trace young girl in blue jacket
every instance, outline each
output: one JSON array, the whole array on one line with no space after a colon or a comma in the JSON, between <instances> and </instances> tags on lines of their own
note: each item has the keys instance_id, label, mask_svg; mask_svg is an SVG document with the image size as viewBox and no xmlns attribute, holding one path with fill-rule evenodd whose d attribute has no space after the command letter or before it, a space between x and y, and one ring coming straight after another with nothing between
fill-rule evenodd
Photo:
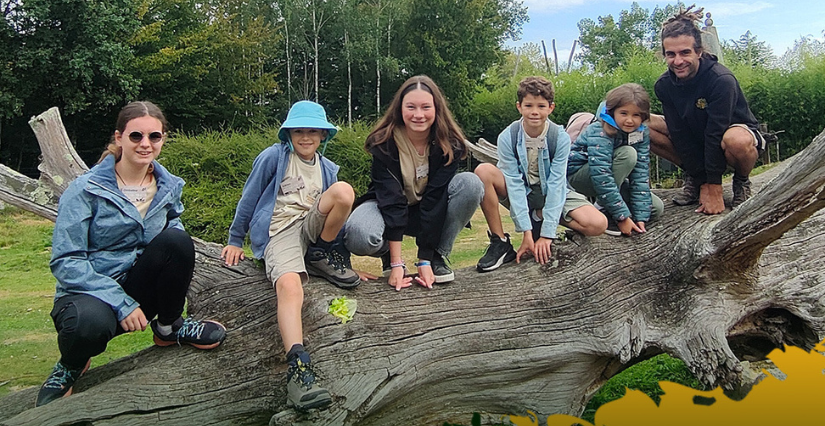
<instances>
[{"instance_id":1,"label":"young girl in blue jacket","mask_svg":"<svg viewBox=\"0 0 825 426\"><path fill-rule=\"evenodd\" d=\"M627 83L608 91L604 102L600 105L594 122L587 126L572 145L568 161L567 173L569 182L575 190L589 197L594 197L608 218L610 223L606 233L617 236L622 234L630 236L632 232L646 233L646 223L663 212L663 201L650 192L649 175L649 157L650 147L649 130L645 124L650 116L650 102L648 94L642 86L634 83Z\"/></svg>"},{"instance_id":2,"label":"young girl in blue jacket","mask_svg":"<svg viewBox=\"0 0 825 426\"><path fill-rule=\"evenodd\" d=\"M155 345L164 346L186 343L201 349L210 349L218 346L225 338L225 328L217 322L182 319L185 297L193 274L195 253L192 240L184 230L179 218L184 209L180 199L184 182L155 161L164 143L167 127L165 117L157 106L149 102L132 102L123 108L118 117L112 141L96 166L72 182L61 197L52 242L51 271L57 280L54 307L51 313L57 332L61 357L38 393L36 405L40 406L71 394L73 384L89 367L91 358L103 352L110 340L118 334L152 328Z\"/></svg>"}]
</instances>

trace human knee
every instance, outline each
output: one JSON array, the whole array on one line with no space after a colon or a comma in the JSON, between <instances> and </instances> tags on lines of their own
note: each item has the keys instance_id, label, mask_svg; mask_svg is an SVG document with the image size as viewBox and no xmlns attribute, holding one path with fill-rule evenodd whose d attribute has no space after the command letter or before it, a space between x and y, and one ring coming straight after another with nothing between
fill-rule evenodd
<instances>
[{"instance_id":1,"label":"human knee","mask_svg":"<svg viewBox=\"0 0 825 426\"><path fill-rule=\"evenodd\" d=\"M725 132L722 139L721 146L726 155L731 155L738 158L747 155L756 153L756 148L754 144L754 136L749 129L747 129L740 127L732 127Z\"/></svg>"},{"instance_id":2,"label":"human knee","mask_svg":"<svg viewBox=\"0 0 825 426\"><path fill-rule=\"evenodd\" d=\"M475 169L474 173L480 180L484 184L492 184L499 176L503 176L501 172L494 164L488 163L481 163Z\"/></svg>"},{"instance_id":3,"label":"human knee","mask_svg":"<svg viewBox=\"0 0 825 426\"><path fill-rule=\"evenodd\" d=\"M115 336L117 324L117 318L111 308L103 302L87 300L76 301L67 305L58 317L59 325L59 338L74 347L84 347L105 344Z\"/></svg>"},{"instance_id":4,"label":"human knee","mask_svg":"<svg viewBox=\"0 0 825 426\"><path fill-rule=\"evenodd\" d=\"M350 184L342 181L338 181L330 186L327 191L336 205L343 205L352 206L355 198L354 190Z\"/></svg>"},{"instance_id":5,"label":"human knee","mask_svg":"<svg viewBox=\"0 0 825 426\"><path fill-rule=\"evenodd\" d=\"M636 164L637 158L637 153L636 149L626 145L618 148L614 150L613 158L614 168L616 164L626 164L631 167Z\"/></svg>"},{"instance_id":6,"label":"human knee","mask_svg":"<svg viewBox=\"0 0 825 426\"><path fill-rule=\"evenodd\" d=\"M484 194L484 185L481 180L475 173L463 172L455 175L448 186L448 191L451 200L457 197L478 204L481 200Z\"/></svg>"},{"instance_id":7,"label":"human knee","mask_svg":"<svg viewBox=\"0 0 825 426\"><path fill-rule=\"evenodd\" d=\"M175 228L167 228L155 237L153 243L157 244L160 250L170 254L174 258L176 262L183 262L183 264L189 264L194 265L195 251L193 241L187 232L183 230Z\"/></svg>"},{"instance_id":8,"label":"human knee","mask_svg":"<svg viewBox=\"0 0 825 426\"><path fill-rule=\"evenodd\" d=\"M276 294L279 299L286 299L291 300L298 299L303 300L303 288L301 274L294 272L289 272L284 274L276 280Z\"/></svg>"},{"instance_id":9,"label":"human knee","mask_svg":"<svg viewBox=\"0 0 825 426\"><path fill-rule=\"evenodd\" d=\"M603 234L607 228L608 224L608 221L606 216L593 207L588 206L578 209L582 210L576 215L575 219L581 227L581 233L587 236L597 236Z\"/></svg>"},{"instance_id":10,"label":"human knee","mask_svg":"<svg viewBox=\"0 0 825 426\"><path fill-rule=\"evenodd\" d=\"M367 256L377 255L384 245L383 227L379 233L377 228L372 228L367 229L349 221L346 225L344 236L344 243L347 250L356 255Z\"/></svg>"}]
</instances>

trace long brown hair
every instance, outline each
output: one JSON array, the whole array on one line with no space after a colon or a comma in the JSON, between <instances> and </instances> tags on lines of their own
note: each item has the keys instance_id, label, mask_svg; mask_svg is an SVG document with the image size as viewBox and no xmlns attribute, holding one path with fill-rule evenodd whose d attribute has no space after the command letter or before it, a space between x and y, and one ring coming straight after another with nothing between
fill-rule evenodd
<instances>
[{"instance_id":1,"label":"long brown hair","mask_svg":"<svg viewBox=\"0 0 825 426\"><path fill-rule=\"evenodd\" d=\"M402 100L410 91L420 89L432 94L436 113L434 122L430 129L430 137L439 144L443 152L448 158L447 165L454 161L454 152L460 153L460 159L466 158L466 150L464 146L465 137L462 130L455 121L448 107L447 102L441 91L431 78L425 75L419 75L410 78L401 85L383 116L368 136L365 143L365 149L369 150L374 147L385 143L393 137L393 133L396 128L405 128L402 113Z\"/></svg>"},{"instance_id":2,"label":"long brown hair","mask_svg":"<svg viewBox=\"0 0 825 426\"><path fill-rule=\"evenodd\" d=\"M150 116L159 120L162 125L162 133L167 133L168 123L164 114L158 106L151 102L147 101L134 101L123 107L117 118L115 130L121 134L124 132L128 122L134 119L146 116ZM105 157L109 155L114 155L116 162L120 160L122 155L122 149L116 144L113 132L112 138L97 163L102 162Z\"/></svg>"}]
</instances>

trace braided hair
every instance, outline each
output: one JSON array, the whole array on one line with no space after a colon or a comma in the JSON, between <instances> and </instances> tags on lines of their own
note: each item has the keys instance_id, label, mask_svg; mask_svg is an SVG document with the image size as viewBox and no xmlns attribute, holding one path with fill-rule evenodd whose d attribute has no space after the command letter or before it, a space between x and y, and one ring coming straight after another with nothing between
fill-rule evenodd
<instances>
[{"instance_id":1,"label":"braided hair","mask_svg":"<svg viewBox=\"0 0 825 426\"><path fill-rule=\"evenodd\" d=\"M698 53L703 50L701 32L698 23L702 20L704 8L700 8L696 10L691 10L695 7L695 3L686 9L681 6L678 13L666 21L662 26L661 39L678 37L684 35L693 37L694 41L693 49ZM662 45L662 51L664 55L664 45Z\"/></svg>"}]
</instances>

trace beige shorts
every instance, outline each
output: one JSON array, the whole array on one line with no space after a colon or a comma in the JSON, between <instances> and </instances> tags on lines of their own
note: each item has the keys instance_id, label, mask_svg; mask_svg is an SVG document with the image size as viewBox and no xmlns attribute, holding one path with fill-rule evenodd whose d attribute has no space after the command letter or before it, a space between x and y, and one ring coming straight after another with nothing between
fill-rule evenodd
<instances>
[{"instance_id":1,"label":"beige shorts","mask_svg":"<svg viewBox=\"0 0 825 426\"><path fill-rule=\"evenodd\" d=\"M304 255L308 246L316 241L323 229L327 215L322 214L318 208L321 196L315 203L307 214L302 218L297 220L270 238L264 254L265 269L268 277L274 285L280 277L289 272L294 272L300 274L303 285L307 283L308 277L304 261Z\"/></svg>"},{"instance_id":2,"label":"beige shorts","mask_svg":"<svg viewBox=\"0 0 825 426\"><path fill-rule=\"evenodd\" d=\"M562 211L561 219L566 222L570 222L573 220L568 214L578 208L583 206L592 205L584 195L570 189L567 193L564 205ZM528 196L528 207L530 211L543 209L545 200L542 194L540 185L532 185L532 190ZM509 197L499 197L499 201L505 208L510 209Z\"/></svg>"},{"instance_id":3,"label":"beige shorts","mask_svg":"<svg viewBox=\"0 0 825 426\"><path fill-rule=\"evenodd\" d=\"M766 142L762 136L758 131L754 131L744 124L731 124L728 128L739 127L748 130L752 134L753 138L753 144L761 154L766 148Z\"/></svg>"}]
</instances>

